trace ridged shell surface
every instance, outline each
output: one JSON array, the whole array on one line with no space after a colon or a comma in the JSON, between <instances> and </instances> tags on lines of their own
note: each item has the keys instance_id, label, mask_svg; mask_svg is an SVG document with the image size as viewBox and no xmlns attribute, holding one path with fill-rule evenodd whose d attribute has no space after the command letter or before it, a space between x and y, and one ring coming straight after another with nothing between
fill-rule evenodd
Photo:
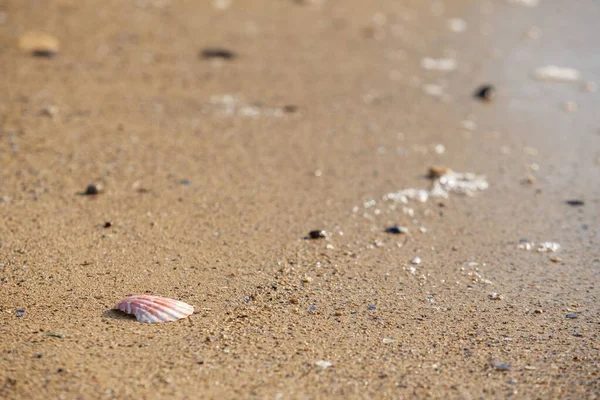
<instances>
[{"instance_id":1,"label":"ridged shell surface","mask_svg":"<svg viewBox=\"0 0 600 400\"><path fill-rule=\"evenodd\" d=\"M123 299L116 304L114 308L129 314L133 314L139 322L146 323L160 323L174 321L187 317L194 312L193 306L181 301L157 296L147 295L134 295Z\"/></svg>"}]
</instances>

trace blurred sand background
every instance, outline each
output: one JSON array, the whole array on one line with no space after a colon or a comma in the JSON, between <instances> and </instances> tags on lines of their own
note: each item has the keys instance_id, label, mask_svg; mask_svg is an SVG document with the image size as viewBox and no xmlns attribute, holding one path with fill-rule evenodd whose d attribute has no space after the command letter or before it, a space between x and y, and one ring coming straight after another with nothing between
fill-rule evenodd
<instances>
[{"instance_id":1,"label":"blurred sand background","mask_svg":"<svg viewBox=\"0 0 600 400\"><path fill-rule=\"evenodd\" d=\"M0 8L0 397L8 399L387 398L600 398L600 207L600 101L593 82L600 82L599 4L591 0L490 1L352 0L296 1L278 0L188 1L164 0L2 0ZM433 164L486 175L490 188L475 195L400 204L382 200L385 194L405 188L428 187L427 168ZM193 304L198 312L186 320L160 325L143 325L111 309L120 298L140 292L171 297ZM18 44L27 32L46 32L61 46L54 57L35 57ZM533 79L535 69L549 65L576 68L582 76L579 82L555 83ZM561 243L557 253L518 249L524 241ZM452 71L427 70L422 61L426 58L456 60ZM238 55L226 60L203 59L200 52L207 48L224 48ZM498 93L492 102L482 102L472 95L483 84L493 84ZM390 235L382 230L396 224L409 227L408 235ZM76 195L92 183L103 185L98 196ZM304 240L313 228L328 231L326 240ZM584 206L572 207L564 202L583 199Z\"/></svg>"}]
</instances>

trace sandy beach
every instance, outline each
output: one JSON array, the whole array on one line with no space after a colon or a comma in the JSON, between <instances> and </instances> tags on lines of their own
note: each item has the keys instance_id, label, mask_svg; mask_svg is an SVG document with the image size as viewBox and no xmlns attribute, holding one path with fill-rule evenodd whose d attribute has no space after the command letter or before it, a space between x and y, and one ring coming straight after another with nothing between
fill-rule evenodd
<instances>
[{"instance_id":1,"label":"sandy beach","mask_svg":"<svg viewBox=\"0 0 600 400\"><path fill-rule=\"evenodd\" d=\"M599 4L592 0L445 0L298 0L5 0L0 2L0 399L505 399L600 399L600 53L598 49ZM144 324L112 307L131 294L151 294L181 300L195 307L191 317L163 324ZM322 237L309 238L312 230L323 231ZM98 194L84 193L93 184Z\"/></svg>"}]
</instances>

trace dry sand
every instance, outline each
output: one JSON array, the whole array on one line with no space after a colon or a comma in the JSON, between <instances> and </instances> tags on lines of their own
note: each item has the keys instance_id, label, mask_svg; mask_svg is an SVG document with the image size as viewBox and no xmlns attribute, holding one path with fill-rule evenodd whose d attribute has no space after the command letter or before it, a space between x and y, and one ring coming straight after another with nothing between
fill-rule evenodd
<instances>
[{"instance_id":1,"label":"dry sand","mask_svg":"<svg viewBox=\"0 0 600 400\"><path fill-rule=\"evenodd\" d=\"M596 1L541 0L537 6L505 1L333 0L299 2L278 0L191 1L162 0L4 0L0 7L0 397L5 399L394 398L600 398L600 233L600 174L599 95L588 81L600 82L597 28L600 12ZM384 194L406 188L428 188L427 168L434 163L486 175L490 188L471 197L453 194L447 199L399 204L383 201ZM198 312L186 320L159 325L144 325L111 309L120 298L137 292L168 296L193 304ZM534 79L534 69L549 65L576 68L582 82L553 83ZM518 250L520 240L561 243L557 253ZM494 84L497 97L487 104L472 97L481 84ZM204 48L232 50L238 56L223 60L202 59ZM42 32L44 51L32 56L29 32ZM94 181L104 188L98 196L77 195ZM392 235L382 230L396 224L408 227L410 234ZM326 229L327 239L304 240L311 229ZM565 204L571 198L585 200L583 207Z\"/></svg>"}]
</instances>

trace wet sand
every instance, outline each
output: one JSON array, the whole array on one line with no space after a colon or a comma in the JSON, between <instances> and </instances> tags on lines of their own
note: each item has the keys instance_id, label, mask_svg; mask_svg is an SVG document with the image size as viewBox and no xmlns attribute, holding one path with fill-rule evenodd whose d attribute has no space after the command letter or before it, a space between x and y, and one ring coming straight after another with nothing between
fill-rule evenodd
<instances>
[{"instance_id":1,"label":"wet sand","mask_svg":"<svg viewBox=\"0 0 600 400\"><path fill-rule=\"evenodd\" d=\"M596 22L600 11L594 1L565 2L541 0L537 6L505 1L339 1L307 2L256 0L226 2L11 0L0 3L0 395L6 399L302 398L598 398L600 394L600 253L599 249L600 99L591 82L599 82ZM430 188L426 172L432 164L486 176L490 188L472 195L395 203L384 197L405 188ZM111 309L124 296L140 293L168 296L194 305L196 314L178 322L148 326ZM36 57L19 47L19 38L31 31L47 32L61 43L55 57ZM549 65L576 68L582 76L579 82L547 82L534 79L534 70ZM457 68L447 71L428 70L424 58L454 60ZM498 94L490 103L472 97L483 84L493 84ZM201 55L205 48L230 50L236 57L210 60ZM558 252L537 252L543 241L560 243ZM100 195L79 195L91 182L102 186ZM305 237L313 229L325 229L327 238L308 241ZM392 225L408 227L408 235L383 232ZM583 206L570 206L567 200L584 200Z\"/></svg>"}]
</instances>

